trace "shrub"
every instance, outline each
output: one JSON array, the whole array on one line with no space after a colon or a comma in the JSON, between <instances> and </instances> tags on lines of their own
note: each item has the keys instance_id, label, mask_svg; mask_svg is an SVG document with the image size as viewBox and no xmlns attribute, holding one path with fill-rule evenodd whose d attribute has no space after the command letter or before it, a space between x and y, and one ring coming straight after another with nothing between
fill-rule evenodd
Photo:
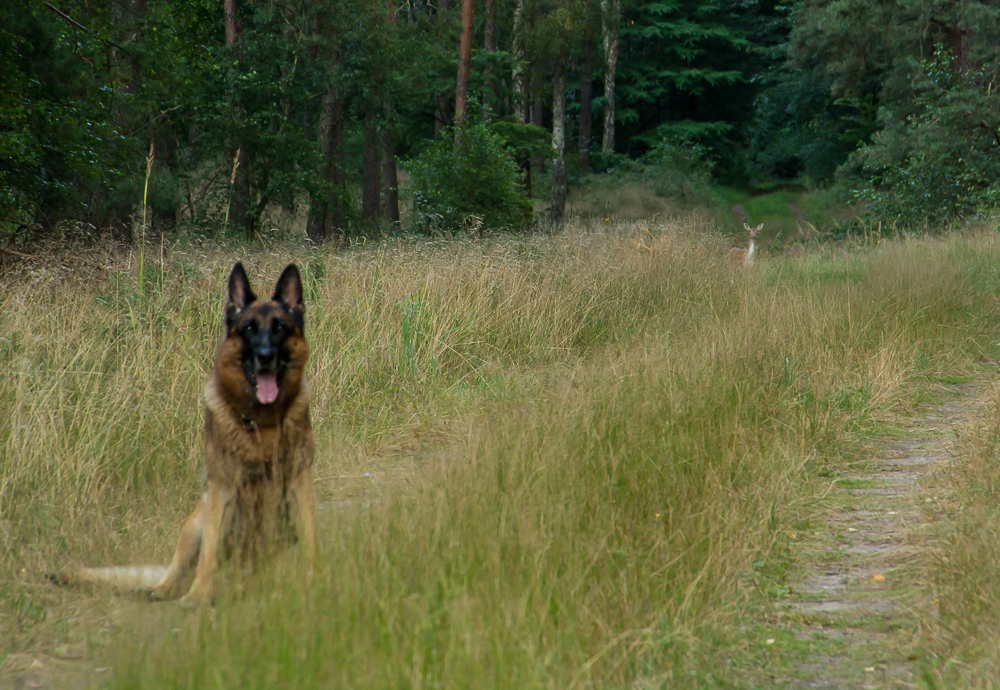
<instances>
[{"instance_id":1,"label":"shrub","mask_svg":"<svg viewBox=\"0 0 1000 690\"><path fill-rule=\"evenodd\" d=\"M702 145L689 141L664 139L637 159L631 159L619 153L595 154L592 160L595 171L620 177L624 182L641 182L647 184L657 196L679 202L684 208L708 204L710 200L710 186L712 178L712 165L707 148Z\"/></svg>"},{"instance_id":2,"label":"shrub","mask_svg":"<svg viewBox=\"0 0 1000 690\"><path fill-rule=\"evenodd\" d=\"M530 218L531 208L523 187L522 175L512 154L501 137L491 131L485 123L474 122L446 132L410 164L413 200L413 229L419 232L454 231L481 224L491 228L520 227Z\"/></svg>"},{"instance_id":3,"label":"shrub","mask_svg":"<svg viewBox=\"0 0 1000 690\"><path fill-rule=\"evenodd\" d=\"M983 68L960 71L946 48L940 46L932 59L923 61L913 81L913 88L917 92L916 111L906 119L894 120L891 112L884 110L880 115L887 125L872 142L852 155L840 176L849 184L852 176L855 199L866 202L871 215L885 223L908 227L918 227L959 220L997 203L1000 161L995 154L1000 136L994 124L1000 116L1000 99L992 87L993 72Z\"/></svg>"}]
</instances>

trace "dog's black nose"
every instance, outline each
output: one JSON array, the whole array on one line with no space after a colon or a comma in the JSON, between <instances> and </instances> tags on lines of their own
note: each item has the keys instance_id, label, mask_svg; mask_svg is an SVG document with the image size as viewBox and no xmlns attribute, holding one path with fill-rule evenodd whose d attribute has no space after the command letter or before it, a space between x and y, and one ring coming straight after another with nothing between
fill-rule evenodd
<instances>
[{"instance_id":1,"label":"dog's black nose","mask_svg":"<svg viewBox=\"0 0 1000 690\"><path fill-rule=\"evenodd\" d=\"M257 354L260 359L269 359L274 357L274 349L269 346L263 346L257 349Z\"/></svg>"}]
</instances>

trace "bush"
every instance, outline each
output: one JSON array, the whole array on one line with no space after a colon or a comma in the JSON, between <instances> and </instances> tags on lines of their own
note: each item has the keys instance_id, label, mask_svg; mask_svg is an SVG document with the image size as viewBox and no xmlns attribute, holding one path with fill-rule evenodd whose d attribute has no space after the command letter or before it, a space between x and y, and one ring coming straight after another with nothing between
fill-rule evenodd
<instances>
[{"instance_id":1,"label":"bush","mask_svg":"<svg viewBox=\"0 0 1000 690\"><path fill-rule=\"evenodd\" d=\"M663 141L644 154L640 160L645 168L644 172L653 183L654 191L661 196L681 200L686 207L710 202L710 185L712 178L712 165L708 158L708 151L704 146L690 142L679 142Z\"/></svg>"},{"instance_id":2,"label":"bush","mask_svg":"<svg viewBox=\"0 0 1000 690\"><path fill-rule=\"evenodd\" d=\"M596 172L619 176L623 181L644 183L650 187L657 196L679 202L685 207L690 207L708 204L711 198L712 164L708 157L708 148L693 142L664 139L637 159L631 159L619 153L596 153L591 160Z\"/></svg>"},{"instance_id":3,"label":"bush","mask_svg":"<svg viewBox=\"0 0 1000 690\"><path fill-rule=\"evenodd\" d=\"M492 228L521 227L530 219L531 207L524 190L521 172L512 154L501 137L491 131L485 123L474 122L455 129L449 129L410 165L413 199L413 229L419 232L451 231L464 229L481 224Z\"/></svg>"},{"instance_id":4,"label":"bush","mask_svg":"<svg viewBox=\"0 0 1000 690\"><path fill-rule=\"evenodd\" d=\"M887 126L871 143L854 153L840 174L843 181L852 186L855 198L866 203L872 216L884 223L905 227L921 227L960 220L996 204L1000 195L1000 160L996 155L1000 135L995 124L1000 116L1000 98L992 87L993 72L983 69L959 70L947 49L939 46L933 58L922 62L913 81L917 109L910 117L898 120L886 109L880 114Z\"/></svg>"}]
</instances>

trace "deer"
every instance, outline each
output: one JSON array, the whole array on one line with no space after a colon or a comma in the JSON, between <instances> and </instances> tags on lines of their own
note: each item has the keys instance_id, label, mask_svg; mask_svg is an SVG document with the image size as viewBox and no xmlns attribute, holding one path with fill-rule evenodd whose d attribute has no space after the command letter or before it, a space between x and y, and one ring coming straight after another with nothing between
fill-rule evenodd
<instances>
[{"instance_id":1,"label":"deer","mask_svg":"<svg viewBox=\"0 0 1000 690\"><path fill-rule=\"evenodd\" d=\"M733 248L728 255L729 261L740 266L747 266L752 264L754 260L755 250L755 239L760 231L763 227L763 222L755 228L751 228L746 222L743 227L750 233L750 240L747 248Z\"/></svg>"}]
</instances>

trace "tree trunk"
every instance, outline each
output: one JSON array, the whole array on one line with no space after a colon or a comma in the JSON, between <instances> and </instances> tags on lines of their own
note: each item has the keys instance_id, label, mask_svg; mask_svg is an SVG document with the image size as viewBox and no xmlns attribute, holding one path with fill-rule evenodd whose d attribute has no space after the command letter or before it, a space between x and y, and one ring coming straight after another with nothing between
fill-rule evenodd
<instances>
[{"instance_id":1,"label":"tree trunk","mask_svg":"<svg viewBox=\"0 0 1000 690\"><path fill-rule=\"evenodd\" d=\"M435 96L436 105L434 127L434 139L440 139L442 130L447 127L450 121L450 105L448 97L444 92Z\"/></svg>"},{"instance_id":2,"label":"tree trunk","mask_svg":"<svg viewBox=\"0 0 1000 690\"><path fill-rule=\"evenodd\" d=\"M314 194L311 199L306 228L307 236L314 244L336 239L342 244L346 239L346 196L343 156L343 126L342 105L336 85L339 56L334 46L335 38L330 27L330 18L322 11L318 11L315 18L314 35L324 34L328 51L323 57L327 81L326 89L321 98L319 113L316 123L318 148L323 159L318 175L330 184L332 194L325 191ZM318 42L313 42L307 54L317 65L321 59ZM306 113L306 125L308 129L312 109Z\"/></svg>"},{"instance_id":3,"label":"tree trunk","mask_svg":"<svg viewBox=\"0 0 1000 690\"><path fill-rule=\"evenodd\" d=\"M533 98L531 113L531 123L538 127L543 127L543 103L542 99L541 88L537 88L536 92ZM535 169L542 175L545 171L545 154L540 152L535 155Z\"/></svg>"},{"instance_id":4,"label":"tree trunk","mask_svg":"<svg viewBox=\"0 0 1000 690\"><path fill-rule=\"evenodd\" d=\"M458 69L456 84L455 119L457 124L464 120L466 109L471 67L471 53L474 23L474 0L462 0L461 7L461 19L463 30L460 42Z\"/></svg>"},{"instance_id":5,"label":"tree trunk","mask_svg":"<svg viewBox=\"0 0 1000 690\"><path fill-rule=\"evenodd\" d=\"M115 102L112 107L110 120L114 130L120 133L139 132L145 122L149 129L149 141L144 148L156 141L151 114L139 111L135 106L141 82L141 70L139 62L117 46L108 47L108 65L122 91L129 96ZM114 240L129 244L133 241L133 226L136 217L142 220L142 210L135 207L142 203L142 198L134 199L116 192L110 179L104 178L91 196L82 219L100 228L108 228ZM120 45L131 39L141 45L141 30L146 11L146 0L115 0L111 4L111 38ZM146 222L151 224L151 217L147 213ZM111 92L117 94L118 88Z\"/></svg>"},{"instance_id":6,"label":"tree trunk","mask_svg":"<svg viewBox=\"0 0 1000 690\"><path fill-rule=\"evenodd\" d=\"M385 219L390 228L398 228L400 221L398 193L398 179L395 152L395 142L394 133L388 125L383 134L382 164L383 178L383 191L385 211Z\"/></svg>"},{"instance_id":7,"label":"tree trunk","mask_svg":"<svg viewBox=\"0 0 1000 690\"><path fill-rule=\"evenodd\" d=\"M484 49L488 52L495 52L497 48L495 32L496 15L495 0L485 0ZM492 110L496 107L494 90L492 69L487 62L486 72L484 76L484 90L482 108L482 116L484 121L488 121Z\"/></svg>"},{"instance_id":8,"label":"tree trunk","mask_svg":"<svg viewBox=\"0 0 1000 690\"><path fill-rule=\"evenodd\" d=\"M377 230L380 214L380 170L381 158L379 148L379 134L375 117L369 113L364 120L364 147L362 193L362 217L371 232Z\"/></svg>"},{"instance_id":9,"label":"tree trunk","mask_svg":"<svg viewBox=\"0 0 1000 690\"><path fill-rule=\"evenodd\" d=\"M512 54L513 61L512 76L512 83L514 94L513 106L518 119L523 124L530 121L530 100L528 72L525 67L526 53L526 37L525 6L526 0L517 0L514 12L514 20ZM522 155L519 162L524 175L524 186L526 194L530 199L532 190L531 169L531 158L527 155Z\"/></svg>"},{"instance_id":10,"label":"tree trunk","mask_svg":"<svg viewBox=\"0 0 1000 690\"><path fill-rule=\"evenodd\" d=\"M321 100L317 129L318 146L324 159L324 164L320 174L330 181L335 194L314 197L311 201L307 222L307 235L315 244L335 239L342 243L345 238L346 211L344 207L346 198L345 177L343 167L343 124L341 103L334 86L331 84ZM331 59L331 66L335 62Z\"/></svg>"},{"instance_id":11,"label":"tree trunk","mask_svg":"<svg viewBox=\"0 0 1000 690\"><path fill-rule=\"evenodd\" d=\"M347 182L344 155L344 123L343 104L339 96L335 103L335 118L331 148L331 157L334 165L332 175L335 190L337 194L333 207L327 211L327 227L331 236L335 235L344 243L347 238L347 213L348 203Z\"/></svg>"},{"instance_id":12,"label":"tree trunk","mask_svg":"<svg viewBox=\"0 0 1000 690\"><path fill-rule=\"evenodd\" d=\"M231 181L231 198L228 217L230 222L234 227L242 229L248 235L252 233L252 224L249 212L250 192L248 169L248 155L238 136L230 140L230 148L236 152ZM224 0L225 26L226 44L232 48L238 46L240 35L239 27L236 20L236 0ZM243 123L243 107L238 102L238 98L234 93L235 109L235 118L238 123ZM243 63L242 55L238 53L238 63ZM235 78L231 80L230 88L234 88Z\"/></svg>"},{"instance_id":13,"label":"tree trunk","mask_svg":"<svg viewBox=\"0 0 1000 690\"><path fill-rule=\"evenodd\" d=\"M615 75L618 51L619 15L619 0L601 0L604 62L604 127L602 149L602 153L609 154L615 151Z\"/></svg>"},{"instance_id":14,"label":"tree trunk","mask_svg":"<svg viewBox=\"0 0 1000 690\"><path fill-rule=\"evenodd\" d=\"M567 69L568 58L558 58L555 70L555 75L553 85L553 101L552 110L553 116L552 139L552 181L550 215L553 222L561 223L564 218L567 195L567 178L565 154L566 95Z\"/></svg>"},{"instance_id":15,"label":"tree trunk","mask_svg":"<svg viewBox=\"0 0 1000 690\"><path fill-rule=\"evenodd\" d=\"M398 185L397 164L395 154L396 143L394 127L396 119L395 108L391 100L387 99L382 103L386 115L383 136L382 159L384 211L385 219L388 226L393 229L397 228L400 220L398 194ZM387 20L391 27L396 21L396 0L386 0Z\"/></svg>"},{"instance_id":16,"label":"tree trunk","mask_svg":"<svg viewBox=\"0 0 1000 690\"><path fill-rule=\"evenodd\" d=\"M521 123L527 123L530 119L529 79L525 64L526 54L525 0L517 0L514 13L514 20L512 54L513 61L512 76L512 83L514 94L514 109Z\"/></svg>"},{"instance_id":17,"label":"tree trunk","mask_svg":"<svg viewBox=\"0 0 1000 690\"><path fill-rule=\"evenodd\" d=\"M959 72L967 72L971 69L978 69L982 63L971 59L970 55L971 41L974 32L969 29L941 24L944 28L946 35L946 40L951 53L955 60L955 66Z\"/></svg>"},{"instance_id":18,"label":"tree trunk","mask_svg":"<svg viewBox=\"0 0 1000 690\"><path fill-rule=\"evenodd\" d=\"M485 0L485 14L484 37L484 48L488 51L496 51L497 47L495 33L496 14L495 7L495 0Z\"/></svg>"},{"instance_id":19,"label":"tree trunk","mask_svg":"<svg viewBox=\"0 0 1000 690\"><path fill-rule=\"evenodd\" d=\"M580 99L578 147L582 167L584 171L589 171L590 167L589 155L591 139L592 115L592 92L593 70L592 60L593 54L593 33L588 30L584 38L582 62L581 67L581 92Z\"/></svg>"},{"instance_id":20,"label":"tree trunk","mask_svg":"<svg viewBox=\"0 0 1000 690\"><path fill-rule=\"evenodd\" d=\"M450 123L450 105L447 93L443 92L435 95L434 134L434 139L440 139L442 130ZM439 0L437 14L445 17L450 12L451 6L451 0Z\"/></svg>"},{"instance_id":21,"label":"tree trunk","mask_svg":"<svg viewBox=\"0 0 1000 690\"><path fill-rule=\"evenodd\" d=\"M140 42L142 38L142 34L140 28L145 17L147 8L147 0L133 0L131 7L131 18L133 26L129 27L135 42ZM137 94L141 75L140 64L134 58L131 62L131 78L129 86L129 91L133 96Z\"/></svg>"}]
</instances>

